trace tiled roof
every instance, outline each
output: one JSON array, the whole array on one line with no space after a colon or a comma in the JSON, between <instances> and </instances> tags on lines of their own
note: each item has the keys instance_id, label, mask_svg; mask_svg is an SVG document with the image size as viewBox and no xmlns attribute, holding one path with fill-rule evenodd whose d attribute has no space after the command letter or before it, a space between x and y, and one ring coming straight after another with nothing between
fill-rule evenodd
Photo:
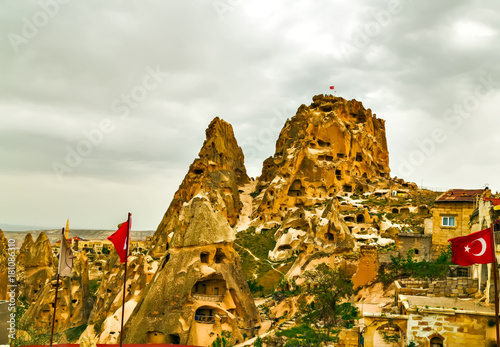
<instances>
[{"instance_id":1,"label":"tiled roof","mask_svg":"<svg viewBox=\"0 0 500 347\"><path fill-rule=\"evenodd\" d=\"M468 189L451 189L440 195L436 200L436 202L474 202L476 198L484 193L484 189L478 189L474 190Z\"/></svg>"},{"instance_id":2,"label":"tiled roof","mask_svg":"<svg viewBox=\"0 0 500 347\"><path fill-rule=\"evenodd\" d=\"M485 201L491 201L494 207L495 206L500 205L500 198L486 198L486 197L482 199Z\"/></svg>"}]
</instances>

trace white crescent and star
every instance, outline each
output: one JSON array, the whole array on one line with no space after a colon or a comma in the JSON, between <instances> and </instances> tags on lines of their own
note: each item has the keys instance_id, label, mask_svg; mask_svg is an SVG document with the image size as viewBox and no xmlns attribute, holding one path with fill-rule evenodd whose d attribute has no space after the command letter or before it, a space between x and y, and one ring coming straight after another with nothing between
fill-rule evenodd
<instances>
[{"instance_id":1,"label":"white crescent and star","mask_svg":"<svg viewBox=\"0 0 500 347\"><path fill-rule=\"evenodd\" d=\"M477 241L481 243L482 248L480 252L478 253L471 253L472 255L477 256L481 256L485 253L487 248L487 244L485 240L482 238L480 238L473 241L468 245L465 246L465 252L470 252L471 247L470 249L469 245L471 245Z\"/></svg>"}]
</instances>

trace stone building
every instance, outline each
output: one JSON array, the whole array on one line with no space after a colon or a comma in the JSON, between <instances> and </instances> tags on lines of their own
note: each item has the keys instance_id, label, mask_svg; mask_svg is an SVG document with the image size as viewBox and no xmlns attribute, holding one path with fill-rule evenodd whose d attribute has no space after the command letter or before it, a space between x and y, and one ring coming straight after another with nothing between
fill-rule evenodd
<instances>
[{"instance_id":1,"label":"stone building","mask_svg":"<svg viewBox=\"0 0 500 347\"><path fill-rule=\"evenodd\" d=\"M432 236L428 234L422 234L407 232L398 233L396 240L396 248L401 256L404 257L406 256L407 252L411 250L414 255L414 259L417 261L430 260L431 254Z\"/></svg>"},{"instance_id":2,"label":"stone building","mask_svg":"<svg viewBox=\"0 0 500 347\"><path fill-rule=\"evenodd\" d=\"M488 228L489 228L492 223L497 224L495 228L497 232L499 228L498 221L500 218L500 198L491 196L489 197L484 197L478 200L477 206L475 210L471 213L469 224L470 224L471 232L474 232Z\"/></svg>"},{"instance_id":3,"label":"stone building","mask_svg":"<svg viewBox=\"0 0 500 347\"><path fill-rule=\"evenodd\" d=\"M432 249L431 254L434 259L440 254L440 251L448 245L448 240L452 238L467 235L471 232L469 225L470 217L477 205L477 198L481 196L491 194L489 190L485 190L451 189L442 194L435 200L435 204L432 210L432 229L426 229L426 233L432 233Z\"/></svg>"},{"instance_id":4,"label":"stone building","mask_svg":"<svg viewBox=\"0 0 500 347\"><path fill-rule=\"evenodd\" d=\"M399 294L398 299L398 314L364 313L364 347L384 347L407 346L412 340L417 346L444 347L466 347L493 346L495 338L494 307L482 305L475 301L462 300L458 298L430 297Z\"/></svg>"},{"instance_id":5,"label":"stone building","mask_svg":"<svg viewBox=\"0 0 500 347\"><path fill-rule=\"evenodd\" d=\"M484 197L479 199L475 210L471 213L470 222L471 232L474 232L488 228L493 224L495 225L496 252L498 260L500 257L500 239L498 233L500 227L499 223L500 217L500 198L492 197ZM473 277L478 279L478 290L482 291L489 302L493 302L494 297L492 264L475 264L470 267Z\"/></svg>"}]
</instances>

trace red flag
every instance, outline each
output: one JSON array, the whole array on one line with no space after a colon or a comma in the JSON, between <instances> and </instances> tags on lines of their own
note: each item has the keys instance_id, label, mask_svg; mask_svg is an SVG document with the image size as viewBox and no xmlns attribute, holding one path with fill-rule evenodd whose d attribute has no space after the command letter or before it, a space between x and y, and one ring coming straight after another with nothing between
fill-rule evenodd
<instances>
[{"instance_id":1,"label":"red flag","mask_svg":"<svg viewBox=\"0 0 500 347\"><path fill-rule=\"evenodd\" d=\"M330 89L333 90L334 88L334 86L330 86Z\"/></svg>"},{"instance_id":2,"label":"red flag","mask_svg":"<svg viewBox=\"0 0 500 347\"><path fill-rule=\"evenodd\" d=\"M450 239L452 250L452 262L458 265L465 266L476 264L485 264L494 262L492 239L490 228L488 228L462 237L458 237Z\"/></svg>"},{"instance_id":3,"label":"red flag","mask_svg":"<svg viewBox=\"0 0 500 347\"><path fill-rule=\"evenodd\" d=\"M129 214L128 220L120 225L118 230L113 234L107 238L113 243L114 247L120 258L120 262L122 263L126 262L128 256L129 244L129 234L131 221L130 218L130 212Z\"/></svg>"}]
</instances>

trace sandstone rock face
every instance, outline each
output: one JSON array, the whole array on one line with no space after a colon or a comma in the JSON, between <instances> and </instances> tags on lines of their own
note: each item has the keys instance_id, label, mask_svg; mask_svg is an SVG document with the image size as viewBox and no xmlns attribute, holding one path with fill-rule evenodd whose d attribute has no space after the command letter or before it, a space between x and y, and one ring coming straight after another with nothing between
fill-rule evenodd
<instances>
[{"instance_id":1,"label":"sandstone rock face","mask_svg":"<svg viewBox=\"0 0 500 347\"><path fill-rule=\"evenodd\" d=\"M361 258L359 260L358 269L356 273L352 279L354 287L355 288L361 287L369 284L377 277L379 270L380 265L378 260L377 247L373 246L365 246L360 247Z\"/></svg>"},{"instance_id":2,"label":"sandstone rock face","mask_svg":"<svg viewBox=\"0 0 500 347\"><path fill-rule=\"evenodd\" d=\"M83 336L96 339L100 343L115 343L119 335L121 320L121 309L123 301L123 290L124 264L120 263L118 255L114 251L104 269L101 283L98 290L96 299L88 320L88 327ZM157 262L150 257L139 253L135 256L129 256L127 263L127 285L125 301L127 306L131 307L131 311L137 302L142 290L146 288L157 268Z\"/></svg>"},{"instance_id":3,"label":"sandstone rock face","mask_svg":"<svg viewBox=\"0 0 500 347\"><path fill-rule=\"evenodd\" d=\"M50 243L45 233L42 232L34 243L31 234L27 234L16 259L16 278L19 284L19 295L24 298L29 304L34 303L36 299L40 296L46 285L57 271L57 260L53 255Z\"/></svg>"},{"instance_id":4,"label":"sandstone rock face","mask_svg":"<svg viewBox=\"0 0 500 347\"><path fill-rule=\"evenodd\" d=\"M80 326L86 324L92 307L92 302L89 295L88 259L85 253L74 253L74 263L71 277L60 277L60 282L57 296L58 300L56 312L55 332L62 332L67 329ZM35 295L36 302L30 306L28 310L22 318L21 324L31 325L42 330L49 332L52 324L53 306L55 296L56 280L54 279L42 287L40 292ZM40 264L36 260L35 263Z\"/></svg>"},{"instance_id":5,"label":"sandstone rock face","mask_svg":"<svg viewBox=\"0 0 500 347\"><path fill-rule=\"evenodd\" d=\"M348 228L336 208L339 203L330 198L324 208L315 210L307 211L302 208L289 210L280 227L275 233L276 245L273 251L269 253L269 258L274 261L284 260L295 254L312 254L320 250L329 253L341 253L351 251L354 247L354 241Z\"/></svg>"},{"instance_id":6,"label":"sandstone rock face","mask_svg":"<svg viewBox=\"0 0 500 347\"><path fill-rule=\"evenodd\" d=\"M154 236L153 242L156 246L150 253L153 257L157 258L164 254L166 250L167 238L174 228L179 225L179 213L183 204L189 201L201 191L207 192L212 206L226 217L230 225L234 225L237 220L242 204L239 198L238 187L249 182L244 165L244 155L235 138L231 125L216 117L211 123L206 131L206 139L199 153L199 157L191 165L187 174L175 195Z\"/></svg>"},{"instance_id":7,"label":"sandstone rock face","mask_svg":"<svg viewBox=\"0 0 500 347\"><path fill-rule=\"evenodd\" d=\"M179 214L180 224L174 231L171 247L168 251L152 281L140 299L125 329L125 343L168 343L207 346L224 330L231 331L233 342L243 342L243 332L250 337L261 322L246 281L241 270L239 257L233 248L234 234L222 212L211 207L210 198L200 194L183 206Z\"/></svg>"},{"instance_id":8,"label":"sandstone rock face","mask_svg":"<svg viewBox=\"0 0 500 347\"><path fill-rule=\"evenodd\" d=\"M355 100L348 101L340 97L317 95L310 106L300 105L296 115L286 122L276 143L276 151L273 157L266 159L257 187L260 196L256 200L258 206L254 212L254 217L259 216L264 221L272 220L277 221L284 215L287 207L311 207L329 197L333 197L343 192L350 193L360 193L376 189L378 180L386 181L390 178L389 159L385 134L385 122L372 114L371 109L365 109L361 103Z\"/></svg>"}]
</instances>

